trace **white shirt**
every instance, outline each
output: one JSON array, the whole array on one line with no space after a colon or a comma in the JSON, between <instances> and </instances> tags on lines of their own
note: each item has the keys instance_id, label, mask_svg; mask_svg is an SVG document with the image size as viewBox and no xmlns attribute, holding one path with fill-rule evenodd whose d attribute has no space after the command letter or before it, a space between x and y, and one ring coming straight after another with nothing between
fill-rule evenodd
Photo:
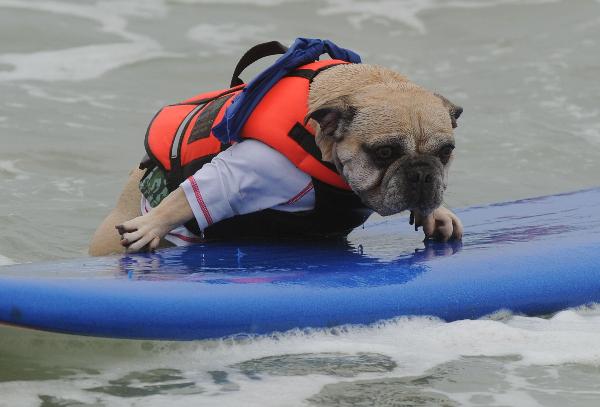
<instances>
[{"instance_id":1,"label":"white shirt","mask_svg":"<svg viewBox=\"0 0 600 407\"><path fill-rule=\"evenodd\" d=\"M192 176L180 184L201 230L224 219L267 209L292 212L314 209L315 195L311 177L300 170L282 154L261 142L249 139L230 147L216 156L210 163L206 164ZM176 245L189 245L202 240L182 225L170 232L165 238ZM152 208L142 195L142 214L146 213Z\"/></svg>"}]
</instances>

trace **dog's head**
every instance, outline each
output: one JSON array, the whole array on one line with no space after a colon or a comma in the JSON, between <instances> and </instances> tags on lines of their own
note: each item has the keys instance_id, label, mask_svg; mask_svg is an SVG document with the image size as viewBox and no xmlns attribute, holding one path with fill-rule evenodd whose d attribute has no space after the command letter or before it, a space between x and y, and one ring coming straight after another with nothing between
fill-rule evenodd
<instances>
[{"instance_id":1,"label":"dog's head","mask_svg":"<svg viewBox=\"0 0 600 407\"><path fill-rule=\"evenodd\" d=\"M388 215L409 209L426 215L441 205L446 186L448 169L452 160L455 145L453 131L462 109L441 96L426 90L412 83L402 76L385 68L367 65L341 65L319 74L311 86L307 120L312 119L317 125L316 140L324 160L333 162L355 193L359 195L364 203L382 215Z\"/></svg>"}]
</instances>

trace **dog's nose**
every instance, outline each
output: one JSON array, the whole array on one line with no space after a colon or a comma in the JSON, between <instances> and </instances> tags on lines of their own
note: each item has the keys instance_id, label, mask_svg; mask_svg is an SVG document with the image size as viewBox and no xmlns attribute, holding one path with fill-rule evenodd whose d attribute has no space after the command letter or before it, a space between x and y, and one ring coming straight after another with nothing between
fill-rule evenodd
<instances>
[{"instance_id":1,"label":"dog's nose","mask_svg":"<svg viewBox=\"0 0 600 407\"><path fill-rule=\"evenodd\" d=\"M425 167L416 167L418 168L413 168L407 172L407 179L410 184L415 187L422 185L431 184L433 180L433 172L431 168Z\"/></svg>"}]
</instances>

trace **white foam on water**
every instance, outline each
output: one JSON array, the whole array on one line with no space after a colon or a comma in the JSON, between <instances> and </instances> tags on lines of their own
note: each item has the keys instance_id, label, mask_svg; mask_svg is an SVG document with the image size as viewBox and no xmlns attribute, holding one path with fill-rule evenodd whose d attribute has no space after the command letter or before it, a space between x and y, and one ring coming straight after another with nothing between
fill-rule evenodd
<instances>
[{"instance_id":1,"label":"white foam on water","mask_svg":"<svg viewBox=\"0 0 600 407\"><path fill-rule=\"evenodd\" d=\"M28 95L41 99L54 101L63 103L72 104L87 103L91 106L107 109L114 109L114 106L107 102L117 99L117 95L112 94L96 95L76 94L65 89L63 89L61 95L51 94L41 87L30 84L24 83L21 84L21 88L26 91Z\"/></svg>"},{"instance_id":2,"label":"white foam on water","mask_svg":"<svg viewBox=\"0 0 600 407\"><path fill-rule=\"evenodd\" d=\"M161 406L167 403L171 406L303 406L308 398L322 390L324 385L357 380L381 380L420 375L437 366L466 357L511 357L502 363L507 367L503 379L511 387L494 392L484 388L476 391L509 405L538 406L531 396L537 389L530 382L524 387L525 376L518 370L527 367L574 364L600 366L600 307L594 307L563 311L548 319L516 316L500 313L489 319L459 321L448 323L432 318L402 318L366 327L354 326L322 330L299 330L273 336L234 341L200 342L176 344L154 342L143 356L95 366L101 373L97 375L84 374L64 380L36 382L25 387L23 382L0 382L0 392L8 396L12 405L22 405L31 399L31 392L84 402L100 401L116 406L134 405ZM307 354L316 360L322 355L340 354L355 355L361 353L378 354L393 359L397 365L393 370L365 373L360 372L340 377L326 369L297 374L259 372L252 377L244 373L236 364L268 357ZM120 397L105 391L89 393L86 389L117 383L132 372L142 372L160 368L176 369L185 377L157 384L195 383L185 389L160 392L142 397ZM211 379L210 372L225 372L228 380L220 383ZM466 393L445 393L446 397L466 400L474 394ZM157 383L143 383L138 380L130 385L139 388ZM450 370L445 373L451 381L456 373Z\"/></svg>"},{"instance_id":3,"label":"white foam on water","mask_svg":"<svg viewBox=\"0 0 600 407\"><path fill-rule=\"evenodd\" d=\"M301 0L169 0L170 3L191 4L207 4L230 5L246 5L266 7L277 6L282 4L303 1Z\"/></svg>"},{"instance_id":4,"label":"white foam on water","mask_svg":"<svg viewBox=\"0 0 600 407\"><path fill-rule=\"evenodd\" d=\"M134 14L134 10L138 10L138 15L149 17L149 15L144 13L139 14L139 10L144 9L144 2L111 1L106 4L99 2L95 4L84 4L78 3L47 0L33 0L25 2L17 0L0 0L0 7L9 8L25 9L62 15L67 15L92 20L100 24L102 31L118 35L132 41L140 39L145 39L145 37L127 30L128 21L124 16L130 16ZM157 5L156 1L152 1L147 4Z\"/></svg>"},{"instance_id":5,"label":"white foam on water","mask_svg":"<svg viewBox=\"0 0 600 407\"><path fill-rule=\"evenodd\" d=\"M570 102L566 96L559 95L539 102L540 107L548 110L548 115L567 115L566 123L573 123L572 127L568 132L576 137L581 137L590 143L597 145L600 141L600 126L596 119L600 114L600 110L593 106L583 106Z\"/></svg>"},{"instance_id":6,"label":"white foam on water","mask_svg":"<svg viewBox=\"0 0 600 407\"><path fill-rule=\"evenodd\" d=\"M595 126L597 127L589 127L581 130L581 132L585 139L589 141L591 143L596 144L596 145L600 143L600 126Z\"/></svg>"},{"instance_id":7,"label":"white foam on water","mask_svg":"<svg viewBox=\"0 0 600 407\"><path fill-rule=\"evenodd\" d=\"M575 104L570 104L566 106L565 111L577 120L593 118L598 116L600 111L597 109L586 109L585 107L579 106Z\"/></svg>"},{"instance_id":8,"label":"white foam on water","mask_svg":"<svg viewBox=\"0 0 600 407\"><path fill-rule=\"evenodd\" d=\"M443 8L477 8L488 7L506 4L538 4L559 1L557 0L489 0L485 1L477 0L459 0L455 1L437 0L327 0L325 7L319 8L319 13L323 15L336 15L340 14L349 15L348 19L355 28L360 28L365 21L399 22L421 33L426 33L426 27L419 14L425 11Z\"/></svg>"},{"instance_id":9,"label":"white foam on water","mask_svg":"<svg viewBox=\"0 0 600 407\"><path fill-rule=\"evenodd\" d=\"M72 177L65 177L60 179L52 181L52 185L53 184L57 190L67 195L72 195L81 198L84 196L83 188L84 188L86 183L85 179L78 178Z\"/></svg>"},{"instance_id":10,"label":"white foam on water","mask_svg":"<svg viewBox=\"0 0 600 407\"><path fill-rule=\"evenodd\" d=\"M5 102L4 105L8 107L20 109L23 109L27 107L25 104L16 102Z\"/></svg>"},{"instance_id":11,"label":"white foam on water","mask_svg":"<svg viewBox=\"0 0 600 407\"><path fill-rule=\"evenodd\" d=\"M0 160L0 176L10 178L17 180L25 180L30 178L29 174L22 170L16 166L18 160Z\"/></svg>"},{"instance_id":12,"label":"white foam on water","mask_svg":"<svg viewBox=\"0 0 600 407\"><path fill-rule=\"evenodd\" d=\"M12 64L15 70L7 72L0 72L0 81L15 80L32 80L55 81L60 80L79 81L97 78L111 70L137 62L161 57L165 55L156 44L151 41L144 43L131 43L95 45L52 51L44 51L26 54L6 54L0 55L0 62Z\"/></svg>"},{"instance_id":13,"label":"white foam on water","mask_svg":"<svg viewBox=\"0 0 600 407\"><path fill-rule=\"evenodd\" d=\"M19 8L57 14L62 14L92 20L100 24L101 31L122 37L125 42L119 43L100 44L53 50L47 50L29 53L10 53L0 54L0 63L12 66L11 70L0 70L0 81L29 80L55 81L59 80L78 81L96 78L111 70L137 62L167 56L158 42L148 37L127 30L127 19L124 17L135 13L147 16L157 16L158 12L150 13L138 1L129 6L124 6L127 2L112 2L108 5L101 2L92 5L50 1L32 1L24 2L12 0L0 0L0 8ZM152 2L159 10L161 3Z\"/></svg>"},{"instance_id":14,"label":"white foam on water","mask_svg":"<svg viewBox=\"0 0 600 407\"><path fill-rule=\"evenodd\" d=\"M264 40L265 34L274 30L274 26L270 25L264 26L247 25L241 24L228 23L224 24L200 24L193 27L187 33L188 38L200 43L213 52L228 54L234 52L239 51L240 45L250 40Z\"/></svg>"},{"instance_id":15,"label":"white foam on water","mask_svg":"<svg viewBox=\"0 0 600 407\"><path fill-rule=\"evenodd\" d=\"M165 1L161 0L104 0L96 2L95 6L110 14L115 13L122 16L130 16L154 19L155 18L161 18L166 16L168 11L168 7Z\"/></svg>"},{"instance_id":16,"label":"white foam on water","mask_svg":"<svg viewBox=\"0 0 600 407\"><path fill-rule=\"evenodd\" d=\"M91 4L39 0L35 1L0 0L0 8L17 8L64 15L88 19L99 23L101 31L122 37L125 42L92 45L27 53L10 53L0 54L0 63L11 68L0 71L0 81L40 80L45 81L79 81L97 78L110 71L134 63L173 55L166 53L158 42L151 38L128 30L128 17L161 18L167 14L169 4L163 0L133 1L116 0ZM419 17L420 13L426 10L448 7L483 7L504 4L520 4L519 0L502 0L480 1L459 0L447 2L440 0L382 0L378 1L340 0L327 0L325 6L320 8L318 12L325 15L339 14L350 15L349 19L356 27L368 20L400 22L420 32L426 31L425 25ZM215 48L224 53L230 53L237 50L236 44L247 38L260 39L265 34L272 31L273 27L222 24L224 25L198 25L189 31L188 36L194 40ZM259 6L276 6L292 0L229 0L225 1L207 0L178 0L179 3L213 4L245 4ZM554 0L529 0L525 3L540 3Z\"/></svg>"},{"instance_id":17,"label":"white foam on water","mask_svg":"<svg viewBox=\"0 0 600 407\"><path fill-rule=\"evenodd\" d=\"M0 266L11 265L16 263L11 259L1 254L0 255Z\"/></svg>"}]
</instances>

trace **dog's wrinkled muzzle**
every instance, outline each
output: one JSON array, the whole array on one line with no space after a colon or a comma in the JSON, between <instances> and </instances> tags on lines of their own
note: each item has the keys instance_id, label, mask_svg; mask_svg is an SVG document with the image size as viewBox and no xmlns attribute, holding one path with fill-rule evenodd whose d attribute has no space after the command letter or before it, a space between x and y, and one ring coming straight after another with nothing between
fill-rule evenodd
<instances>
[{"instance_id":1,"label":"dog's wrinkled muzzle","mask_svg":"<svg viewBox=\"0 0 600 407\"><path fill-rule=\"evenodd\" d=\"M387 215L400 212L404 210L415 210L426 215L441 205L443 196L443 166L437 157L421 155L421 156L403 157L389 167L381 185L384 190L383 208L378 210L379 214Z\"/></svg>"},{"instance_id":2,"label":"dog's wrinkled muzzle","mask_svg":"<svg viewBox=\"0 0 600 407\"><path fill-rule=\"evenodd\" d=\"M402 167L403 175L405 180L404 185L404 193L409 209L413 210L417 210L425 214L440 206L442 202L443 194L443 167L440 161L436 157L428 156L418 156L406 161Z\"/></svg>"}]
</instances>

